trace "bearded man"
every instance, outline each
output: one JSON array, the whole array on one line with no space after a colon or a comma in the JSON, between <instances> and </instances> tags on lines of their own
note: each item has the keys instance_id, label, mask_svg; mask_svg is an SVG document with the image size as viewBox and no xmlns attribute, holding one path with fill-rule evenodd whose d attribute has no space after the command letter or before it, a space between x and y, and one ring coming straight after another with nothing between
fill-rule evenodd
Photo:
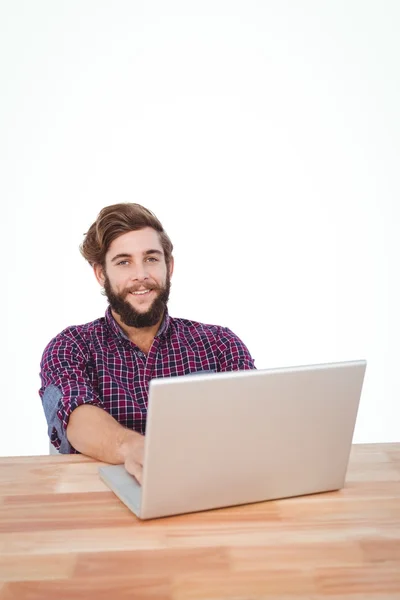
<instances>
[{"instance_id":1,"label":"bearded man","mask_svg":"<svg viewBox=\"0 0 400 600\"><path fill-rule=\"evenodd\" d=\"M149 384L152 378L178 376L194 373L254 369L254 362L244 343L228 328L169 316L167 307L174 264L171 241L157 217L148 209L136 203L123 203L105 207L89 229L80 248L82 254L91 266L109 304L104 317L83 325L68 327L50 341L44 351L40 366L41 387L39 391L47 421L50 441L61 453L81 453L110 464L124 464L127 470L141 482Z\"/></svg>"}]
</instances>

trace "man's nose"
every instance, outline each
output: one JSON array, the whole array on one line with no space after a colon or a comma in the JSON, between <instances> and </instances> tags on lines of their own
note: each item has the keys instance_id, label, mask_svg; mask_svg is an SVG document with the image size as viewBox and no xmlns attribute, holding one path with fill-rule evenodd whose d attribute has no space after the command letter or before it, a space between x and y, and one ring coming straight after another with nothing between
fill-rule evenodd
<instances>
[{"instance_id":1,"label":"man's nose","mask_svg":"<svg viewBox=\"0 0 400 600\"><path fill-rule=\"evenodd\" d=\"M139 281L144 280L148 278L148 272L145 264L138 264L140 265L135 265L132 275L132 279L136 281L139 280Z\"/></svg>"}]
</instances>

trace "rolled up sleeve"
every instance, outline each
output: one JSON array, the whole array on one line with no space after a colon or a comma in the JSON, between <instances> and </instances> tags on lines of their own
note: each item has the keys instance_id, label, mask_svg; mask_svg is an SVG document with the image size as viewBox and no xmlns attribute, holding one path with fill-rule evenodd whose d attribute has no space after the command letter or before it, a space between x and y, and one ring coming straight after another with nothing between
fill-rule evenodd
<instances>
[{"instance_id":1,"label":"rolled up sleeve","mask_svg":"<svg viewBox=\"0 0 400 600\"><path fill-rule=\"evenodd\" d=\"M87 359L75 341L59 333L59 335L51 341L46 348L41 359L40 368L41 387L39 391L48 426L50 440L54 447L63 453L75 452L67 440L66 431L71 413L79 406L85 404L96 405L103 408L102 402L94 391L87 370Z\"/></svg>"},{"instance_id":2,"label":"rolled up sleeve","mask_svg":"<svg viewBox=\"0 0 400 600\"><path fill-rule=\"evenodd\" d=\"M254 360L246 346L237 335L232 332L228 327L221 327L218 345L219 353L219 372L238 370L245 370L256 369Z\"/></svg>"}]
</instances>

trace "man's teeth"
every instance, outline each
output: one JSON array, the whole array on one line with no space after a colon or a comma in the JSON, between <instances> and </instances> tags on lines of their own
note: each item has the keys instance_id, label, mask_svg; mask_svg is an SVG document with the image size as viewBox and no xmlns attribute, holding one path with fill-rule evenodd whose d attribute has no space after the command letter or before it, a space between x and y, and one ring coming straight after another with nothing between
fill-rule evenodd
<instances>
[{"instance_id":1,"label":"man's teeth","mask_svg":"<svg viewBox=\"0 0 400 600\"><path fill-rule=\"evenodd\" d=\"M147 293L151 290L145 290L141 291L131 292L131 294L136 295L142 295Z\"/></svg>"}]
</instances>

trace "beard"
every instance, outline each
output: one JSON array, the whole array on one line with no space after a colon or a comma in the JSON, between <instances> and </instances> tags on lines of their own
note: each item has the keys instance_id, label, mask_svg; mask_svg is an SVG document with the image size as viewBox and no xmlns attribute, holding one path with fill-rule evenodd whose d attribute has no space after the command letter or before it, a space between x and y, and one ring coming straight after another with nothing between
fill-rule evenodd
<instances>
[{"instance_id":1,"label":"beard","mask_svg":"<svg viewBox=\"0 0 400 600\"><path fill-rule=\"evenodd\" d=\"M105 274L104 292L102 292L106 297L113 311L119 315L123 323L129 327L142 328L154 326L160 321L166 309L170 292L170 277L168 273L164 287L153 284L145 285L146 289L157 291L157 295L150 307L146 312L138 312L126 299L129 293L135 289L131 288L119 294L114 292L107 274Z\"/></svg>"}]
</instances>

